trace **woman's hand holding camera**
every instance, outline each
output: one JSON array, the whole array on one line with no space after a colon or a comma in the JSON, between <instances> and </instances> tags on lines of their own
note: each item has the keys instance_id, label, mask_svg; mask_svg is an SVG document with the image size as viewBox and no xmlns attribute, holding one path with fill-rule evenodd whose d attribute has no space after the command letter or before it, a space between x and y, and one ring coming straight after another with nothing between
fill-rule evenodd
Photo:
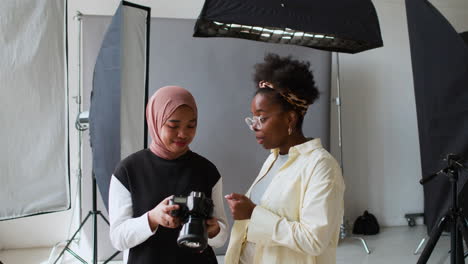
<instances>
[{"instance_id":1,"label":"woman's hand holding camera","mask_svg":"<svg viewBox=\"0 0 468 264\"><path fill-rule=\"evenodd\" d=\"M180 226L180 220L178 217L174 217L169 213L173 210L179 209L179 205L175 204L176 205L170 205L169 200L174 196L170 196L166 198L148 213L148 218L151 230L154 231L158 225L163 226L167 228L176 228Z\"/></svg>"},{"instance_id":2,"label":"woman's hand holding camera","mask_svg":"<svg viewBox=\"0 0 468 264\"><path fill-rule=\"evenodd\" d=\"M215 237L220 231L220 227L218 221L219 220L215 217L213 217L206 220L207 229L208 237L211 238Z\"/></svg>"}]
</instances>

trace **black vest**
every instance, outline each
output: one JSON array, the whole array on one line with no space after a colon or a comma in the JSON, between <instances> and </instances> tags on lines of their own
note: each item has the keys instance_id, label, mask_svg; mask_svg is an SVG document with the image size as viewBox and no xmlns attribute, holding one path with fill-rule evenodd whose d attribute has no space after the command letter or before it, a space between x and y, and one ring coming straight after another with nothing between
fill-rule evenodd
<instances>
[{"instance_id":1,"label":"black vest","mask_svg":"<svg viewBox=\"0 0 468 264\"><path fill-rule=\"evenodd\" d=\"M204 192L210 198L212 194L212 189L221 176L214 165L202 156L190 151L175 160L165 160L152 153L149 148L135 153L120 162L113 174L128 190L131 194L133 206L133 216L138 217L151 210L167 197L171 195L182 195L186 196L192 191ZM128 264L160 264L199 263L203 264L218 263L211 247L207 247L203 253L194 253L178 246L176 241L181 228L171 229L159 226L155 234L141 244L130 249Z\"/></svg>"}]
</instances>

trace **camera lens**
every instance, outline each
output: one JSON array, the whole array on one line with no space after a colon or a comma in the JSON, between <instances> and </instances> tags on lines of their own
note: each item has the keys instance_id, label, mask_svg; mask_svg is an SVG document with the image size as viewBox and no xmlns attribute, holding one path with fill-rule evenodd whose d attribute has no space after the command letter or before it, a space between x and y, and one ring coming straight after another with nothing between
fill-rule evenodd
<instances>
[{"instance_id":1,"label":"camera lens","mask_svg":"<svg viewBox=\"0 0 468 264\"><path fill-rule=\"evenodd\" d=\"M170 212L174 215L177 213L177 217L180 217L182 223L184 223L177 239L177 244L181 247L185 247L197 251L204 250L207 246L208 237L206 228L205 219L210 218L213 210L213 203L211 199L205 196L203 192L191 192L189 196L185 197L176 197L170 200L171 204L175 203L179 205L179 210Z\"/></svg>"},{"instance_id":2,"label":"camera lens","mask_svg":"<svg viewBox=\"0 0 468 264\"><path fill-rule=\"evenodd\" d=\"M197 242L185 241L181 241L181 245L182 245L189 248L195 248L193 249L199 248L201 247L201 243Z\"/></svg>"},{"instance_id":3,"label":"camera lens","mask_svg":"<svg viewBox=\"0 0 468 264\"><path fill-rule=\"evenodd\" d=\"M189 216L187 223L184 224L179 234L177 241L178 245L182 247L187 247L198 251L203 250L207 247L207 240L208 240L205 223L204 222L204 218Z\"/></svg>"}]
</instances>

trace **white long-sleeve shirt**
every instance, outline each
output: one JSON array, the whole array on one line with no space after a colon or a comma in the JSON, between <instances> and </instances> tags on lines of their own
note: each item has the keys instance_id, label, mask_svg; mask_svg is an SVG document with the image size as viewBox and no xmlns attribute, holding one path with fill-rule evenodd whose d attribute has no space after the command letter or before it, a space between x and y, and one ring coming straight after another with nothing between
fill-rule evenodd
<instances>
[{"instance_id":1,"label":"white long-sleeve shirt","mask_svg":"<svg viewBox=\"0 0 468 264\"><path fill-rule=\"evenodd\" d=\"M131 194L119 180L113 175L111 179L109 194L109 210L110 232L110 239L113 247L120 251L124 251L124 264L128 255L128 249L136 246L142 243L157 232L157 227L153 233L150 227L148 217L148 212L136 218L133 217L133 208ZM219 247L223 246L228 236L228 226L224 209L222 190L222 179L221 177L212 189L212 198L214 205L213 212L213 216L217 218L220 227L220 231L214 238L208 239L208 244L213 247Z\"/></svg>"}]
</instances>

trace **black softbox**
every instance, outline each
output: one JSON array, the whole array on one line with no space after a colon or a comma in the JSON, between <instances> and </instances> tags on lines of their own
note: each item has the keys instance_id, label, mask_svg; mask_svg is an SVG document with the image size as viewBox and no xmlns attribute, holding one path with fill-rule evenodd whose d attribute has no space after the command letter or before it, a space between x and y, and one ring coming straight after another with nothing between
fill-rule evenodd
<instances>
[{"instance_id":1,"label":"black softbox","mask_svg":"<svg viewBox=\"0 0 468 264\"><path fill-rule=\"evenodd\" d=\"M194 37L234 37L267 42L299 45L324 50L351 53L355 53L383 46L377 15L371 0L330 0L326 1L300 0L291 0L287 1L277 0L206 0L195 27Z\"/></svg>"},{"instance_id":2,"label":"black softbox","mask_svg":"<svg viewBox=\"0 0 468 264\"><path fill-rule=\"evenodd\" d=\"M426 177L435 173L448 165L442 159L449 153L457 154L468 159L468 46L445 18L426 0L406 0L406 4L415 92L421 156L422 176ZM424 205L425 221L429 232L433 229L439 218L447 212L450 198L450 184L447 177L441 175L424 185ZM468 203L465 202L468 191L465 187L459 189L459 197L465 210L468 211ZM459 186L463 186L468 175L466 170L462 170L459 179Z\"/></svg>"}]
</instances>

